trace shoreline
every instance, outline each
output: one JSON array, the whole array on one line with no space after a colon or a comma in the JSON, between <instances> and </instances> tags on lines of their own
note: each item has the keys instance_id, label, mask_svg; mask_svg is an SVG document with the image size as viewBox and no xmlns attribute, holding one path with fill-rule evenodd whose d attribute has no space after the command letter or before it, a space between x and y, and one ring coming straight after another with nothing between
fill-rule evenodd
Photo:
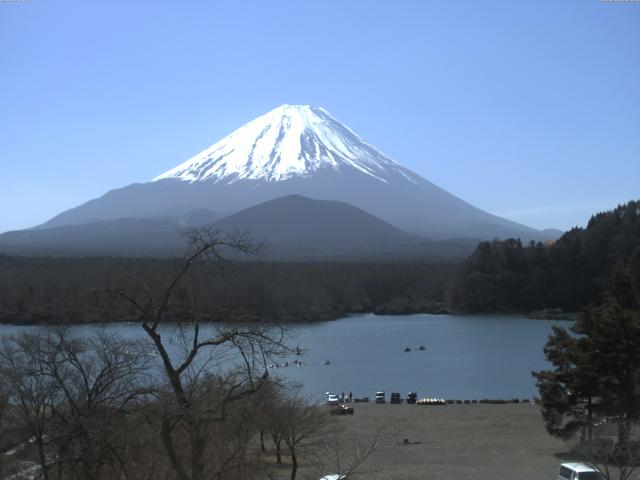
<instances>
[{"instance_id":1,"label":"shoreline","mask_svg":"<svg viewBox=\"0 0 640 480\"><path fill-rule=\"evenodd\" d=\"M453 308L440 308L415 310L411 309L404 311L387 311L376 308L369 310L359 310L340 312L336 312L332 315L312 315L305 317L296 316L297 320L286 318L277 319L271 318L259 318L246 315L239 315L235 317L231 314L225 321L217 316L200 315L197 323L208 324L230 323L237 324L262 324L266 326L311 324L324 322L335 321L351 316L360 315L372 315L382 317L398 317L418 315L454 315L458 316L505 315L516 315L533 320L575 321L580 314L576 312L558 312L546 313L547 310L525 312L521 311L475 312L458 311ZM138 319L110 319L106 321L98 321L91 319L84 321L61 321L57 319L50 321L36 321L32 318L15 321L16 314L0 315L0 325L15 326L53 326L58 327L84 325L103 325L114 324L139 323ZM179 322L173 321L162 322L169 324ZM30 314L36 317L43 317L42 315Z\"/></svg>"}]
</instances>

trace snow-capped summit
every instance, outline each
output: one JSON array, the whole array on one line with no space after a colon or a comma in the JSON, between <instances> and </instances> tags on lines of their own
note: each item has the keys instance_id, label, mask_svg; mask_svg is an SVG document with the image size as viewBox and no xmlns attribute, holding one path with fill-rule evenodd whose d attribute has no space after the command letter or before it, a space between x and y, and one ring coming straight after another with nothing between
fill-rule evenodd
<instances>
[{"instance_id":1,"label":"snow-capped summit","mask_svg":"<svg viewBox=\"0 0 640 480\"><path fill-rule=\"evenodd\" d=\"M388 183L399 174L407 180L415 182L413 175L368 143L322 108L306 105L293 105L285 104L251 121L213 145L180 165L154 178L153 181L170 178L191 182L206 180L217 182L232 183L238 180L258 180L270 182L286 180L292 177L307 177L320 170L329 168L338 171L345 169L355 169L380 181Z\"/></svg>"},{"instance_id":2,"label":"snow-capped summit","mask_svg":"<svg viewBox=\"0 0 640 480\"><path fill-rule=\"evenodd\" d=\"M109 191L100 197L61 213L38 228L48 228L127 218L172 218L203 209L227 215L279 198L298 195L317 200L331 200L350 204L402 230L434 239L486 239L516 237L527 239L546 239L545 234L480 210L390 159L320 107L293 105L282 105L248 123L187 161L145 183L137 183ZM416 150L413 154L416 159L426 156L427 152Z\"/></svg>"}]
</instances>

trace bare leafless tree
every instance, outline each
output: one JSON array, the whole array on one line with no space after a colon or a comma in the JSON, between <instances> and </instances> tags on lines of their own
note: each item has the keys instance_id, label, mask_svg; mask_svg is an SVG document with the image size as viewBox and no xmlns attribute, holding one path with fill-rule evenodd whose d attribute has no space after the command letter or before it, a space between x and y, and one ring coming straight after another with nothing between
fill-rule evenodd
<instances>
[{"instance_id":1,"label":"bare leafless tree","mask_svg":"<svg viewBox=\"0 0 640 480\"><path fill-rule=\"evenodd\" d=\"M0 478L7 476L6 467L7 459L5 455L6 451L12 446L12 442L9 424L7 420L7 413L9 406L9 394L8 389L3 377L2 371L2 367L0 367ZM2 363L2 358L0 355L0 366Z\"/></svg>"},{"instance_id":2,"label":"bare leafless tree","mask_svg":"<svg viewBox=\"0 0 640 480\"><path fill-rule=\"evenodd\" d=\"M159 435L172 468L178 480L200 480L206 478L221 478L221 471L229 471L228 461L207 462L213 431L230 416L231 405L254 394L260 390L268 377L267 358L284 352L284 332L248 325L221 325L207 329L201 326L189 300L181 295L180 284L186 280L190 271L196 263L205 263L219 269L226 267L226 257L231 254L256 255L261 247L250 242L245 234L225 235L208 228L190 231L189 238L189 251L184 261L171 276L159 298L154 298L147 286L135 292L112 290L112 294L127 301L136 310L136 316L159 356L166 383L160 398L163 409L158 411ZM168 328L165 322L174 322Z\"/></svg>"},{"instance_id":3,"label":"bare leafless tree","mask_svg":"<svg viewBox=\"0 0 640 480\"><path fill-rule=\"evenodd\" d=\"M144 382L149 363L138 342L127 341L99 332L87 339L74 336L66 329L40 329L4 339L0 353L1 364L0 377L7 390L11 422L19 433L20 443L16 449L26 459L37 462L41 478L47 479L62 478L100 479L104 467L122 465L114 459L124 444L120 435L119 420L142 398L150 393ZM125 472L117 471L119 476L126 478ZM33 445L36 455L29 455Z\"/></svg>"},{"instance_id":4,"label":"bare leafless tree","mask_svg":"<svg viewBox=\"0 0 640 480\"><path fill-rule=\"evenodd\" d=\"M300 384L284 383L280 381L266 383L260 392L251 398L251 422L260 433L260 451L274 455L276 464L274 470L265 472L269 478L279 478L285 465L290 466L289 477L295 480L298 475L299 466L308 452L315 449L321 444L326 434L330 419L328 409L311 403L302 397ZM261 434L267 435L270 441L268 449Z\"/></svg>"},{"instance_id":5,"label":"bare leafless tree","mask_svg":"<svg viewBox=\"0 0 640 480\"><path fill-rule=\"evenodd\" d=\"M286 401L282 407L285 420L285 425L283 438L288 448L291 459L291 469L290 480L296 480L299 463L299 452L311 448L316 448L321 440L329 421L328 412L325 408L310 404L302 399L298 394L293 394Z\"/></svg>"},{"instance_id":6,"label":"bare leafless tree","mask_svg":"<svg viewBox=\"0 0 640 480\"><path fill-rule=\"evenodd\" d=\"M54 379L43 374L39 354L43 340L41 331L3 339L0 351L0 379L7 392L7 399L12 407L7 411L18 442L15 451L25 448L32 443L38 452L36 457L42 476L46 480L50 478L50 470L53 461L50 452L50 442L47 434L51 431L50 426L53 422L54 405L60 401L60 387Z\"/></svg>"},{"instance_id":7,"label":"bare leafless tree","mask_svg":"<svg viewBox=\"0 0 640 480\"><path fill-rule=\"evenodd\" d=\"M114 337L99 331L89 338L75 338L65 330L56 330L47 339L49 343L42 353L43 372L58 382L62 396L62 405L56 406L54 419L56 424L59 460L73 471L73 477L88 479L100 478L102 469L122 464L112 461L120 452L119 423L115 418L138 408L151 392L148 374L150 362L144 345Z\"/></svg>"},{"instance_id":8,"label":"bare leafless tree","mask_svg":"<svg viewBox=\"0 0 640 480\"><path fill-rule=\"evenodd\" d=\"M251 398L251 409L252 411L251 420L258 432L259 437L260 451L266 454L265 435L269 438L274 447L274 453L277 465L282 464L282 455L283 437L285 429L286 420L284 418L284 411L281 407L283 402L283 394L284 386L277 382L270 381L264 384L260 391Z\"/></svg>"},{"instance_id":9,"label":"bare leafless tree","mask_svg":"<svg viewBox=\"0 0 640 480\"><path fill-rule=\"evenodd\" d=\"M320 478L328 472L332 472L339 475L341 479L347 480L369 475L371 471L364 472L365 466L374 455L384 449L391 448L398 438L398 431L394 429L380 429L371 435L363 436L346 435L342 430L334 427L325 432L310 461L316 468L311 468L305 478L309 480Z\"/></svg>"},{"instance_id":10,"label":"bare leafless tree","mask_svg":"<svg viewBox=\"0 0 640 480\"><path fill-rule=\"evenodd\" d=\"M576 454L586 462L601 471L607 480L630 480L640 467L640 430L638 425L631 426L625 434L625 441L619 441L619 433L620 429L616 418L606 418L599 421L591 427L592 438L581 442L576 449Z\"/></svg>"}]
</instances>

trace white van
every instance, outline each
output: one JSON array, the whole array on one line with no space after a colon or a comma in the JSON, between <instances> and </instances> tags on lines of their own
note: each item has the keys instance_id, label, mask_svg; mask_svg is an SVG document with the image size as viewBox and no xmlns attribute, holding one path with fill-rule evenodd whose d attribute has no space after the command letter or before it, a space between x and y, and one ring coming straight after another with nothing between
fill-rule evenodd
<instances>
[{"instance_id":1,"label":"white van","mask_svg":"<svg viewBox=\"0 0 640 480\"><path fill-rule=\"evenodd\" d=\"M581 463L565 463L560 466L557 478L557 480L604 480L604 476L596 469Z\"/></svg>"},{"instance_id":2,"label":"white van","mask_svg":"<svg viewBox=\"0 0 640 480\"><path fill-rule=\"evenodd\" d=\"M327 392L326 405L333 406L335 406L339 404L339 397L333 393Z\"/></svg>"}]
</instances>

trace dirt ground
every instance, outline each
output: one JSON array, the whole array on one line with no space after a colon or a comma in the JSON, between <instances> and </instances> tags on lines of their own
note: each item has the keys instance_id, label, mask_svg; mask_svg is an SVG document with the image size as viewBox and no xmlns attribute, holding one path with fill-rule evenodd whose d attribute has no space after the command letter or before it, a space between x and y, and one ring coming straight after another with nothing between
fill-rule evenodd
<instances>
[{"instance_id":1,"label":"dirt ground","mask_svg":"<svg viewBox=\"0 0 640 480\"><path fill-rule=\"evenodd\" d=\"M391 445L378 451L364 466L358 478L375 480L414 479L455 480L505 479L522 480L555 480L559 465L567 459L568 444L547 435L538 406L528 404L487 405L483 404L438 406L354 404L355 412L354 416L341 416L336 419L345 438L363 438L374 435L380 428L398 430ZM408 439L409 445L403 443L404 439Z\"/></svg>"}]
</instances>

